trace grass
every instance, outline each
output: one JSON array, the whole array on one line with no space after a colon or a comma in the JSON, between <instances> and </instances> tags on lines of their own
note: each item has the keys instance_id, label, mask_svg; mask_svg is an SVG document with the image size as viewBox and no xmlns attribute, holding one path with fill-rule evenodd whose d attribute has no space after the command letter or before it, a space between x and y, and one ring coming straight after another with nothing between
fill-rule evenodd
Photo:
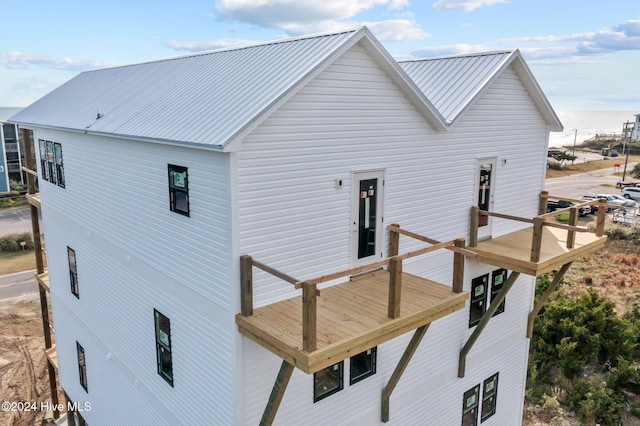
<instances>
[{"instance_id":1,"label":"grass","mask_svg":"<svg viewBox=\"0 0 640 426\"><path fill-rule=\"evenodd\" d=\"M34 250L26 250L26 251L15 253L6 253L0 254L0 275L4 275L28 270L32 270L36 268Z\"/></svg>"},{"instance_id":2,"label":"grass","mask_svg":"<svg viewBox=\"0 0 640 426\"><path fill-rule=\"evenodd\" d=\"M564 164L562 170L547 169L546 178L553 178L567 176L574 174L593 171L608 168L613 168L615 164L620 164L620 172L614 174L621 176L624 165L624 158L620 159L598 160L586 162L580 162L576 161L573 165L569 162ZM630 156L628 162L630 164L640 161L640 156ZM627 166L627 177L629 177L629 173L632 167Z\"/></svg>"}]
</instances>

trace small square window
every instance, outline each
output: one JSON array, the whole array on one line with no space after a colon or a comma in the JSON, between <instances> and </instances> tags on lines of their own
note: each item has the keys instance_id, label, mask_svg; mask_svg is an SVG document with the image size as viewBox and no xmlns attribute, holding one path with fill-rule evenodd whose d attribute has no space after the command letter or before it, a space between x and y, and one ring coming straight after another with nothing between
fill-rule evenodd
<instances>
[{"instance_id":1,"label":"small square window","mask_svg":"<svg viewBox=\"0 0 640 426\"><path fill-rule=\"evenodd\" d=\"M507 270L502 268L497 270L492 273L491 299L491 303L495 299L498 293L502 288L506 280L507 276ZM495 312L494 316L504 312L505 308L505 304L506 298L505 298Z\"/></svg>"},{"instance_id":2,"label":"small square window","mask_svg":"<svg viewBox=\"0 0 640 426\"><path fill-rule=\"evenodd\" d=\"M76 255L74 250L67 246L68 254L68 259L70 280L71 290L72 294L79 298L79 292L77 271L76 260Z\"/></svg>"},{"instance_id":3,"label":"small square window","mask_svg":"<svg viewBox=\"0 0 640 426\"><path fill-rule=\"evenodd\" d=\"M485 274L472 280L470 300L470 306L469 327L477 325L485 312L486 312L488 284L489 274Z\"/></svg>"},{"instance_id":4,"label":"small square window","mask_svg":"<svg viewBox=\"0 0 640 426\"><path fill-rule=\"evenodd\" d=\"M476 385L475 387L465 392L463 398L463 405L462 426L476 426L478 419L478 410L480 389L480 385Z\"/></svg>"},{"instance_id":5,"label":"small square window","mask_svg":"<svg viewBox=\"0 0 640 426\"><path fill-rule=\"evenodd\" d=\"M169 164L168 167L169 187L170 201L170 210L187 216L190 215L188 180L188 172L186 167L178 166Z\"/></svg>"},{"instance_id":6,"label":"small square window","mask_svg":"<svg viewBox=\"0 0 640 426\"><path fill-rule=\"evenodd\" d=\"M343 374L344 362L343 361L325 368L315 373L314 374L314 403L319 401L343 389Z\"/></svg>"},{"instance_id":7,"label":"small square window","mask_svg":"<svg viewBox=\"0 0 640 426\"><path fill-rule=\"evenodd\" d=\"M350 358L350 386L376 373L376 360L377 346L366 351L356 355Z\"/></svg>"},{"instance_id":8,"label":"small square window","mask_svg":"<svg viewBox=\"0 0 640 426\"><path fill-rule=\"evenodd\" d=\"M172 355L171 350L171 335L170 320L158 311L154 309L157 357L157 368L158 374L162 377L173 387Z\"/></svg>"},{"instance_id":9,"label":"small square window","mask_svg":"<svg viewBox=\"0 0 640 426\"><path fill-rule=\"evenodd\" d=\"M497 400L498 380L498 372L496 374L485 380L483 384L483 397L481 413L481 422L483 422L492 416L496 413Z\"/></svg>"},{"instance_id":10,"label":"small square window","mask_svg":"<svg viewBox=\"0 0 640 426\"><path fill-rule=\"evenodd\" d=\"M85 352L83 347L76 341L77 347L77 353L79 373L79 380L82 387L88 392L86 365Z\"/></svg>"}]
</instances>

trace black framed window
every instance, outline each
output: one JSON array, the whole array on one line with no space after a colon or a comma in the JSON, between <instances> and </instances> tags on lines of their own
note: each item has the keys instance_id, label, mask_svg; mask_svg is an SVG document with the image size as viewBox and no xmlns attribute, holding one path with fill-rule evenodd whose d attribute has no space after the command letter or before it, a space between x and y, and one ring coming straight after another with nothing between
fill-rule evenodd
<instances>
[{"instance_id":1,"label":"black framed window","mask_svg":"<svg viewBox=\"0 0 640 426\"><path fill-rule=\"evenodd\" d=\"M171 350L171 337L170 320L154 308L155 326L156 340L157 366L158 374L162 377L173 387L172 355Z\"/></svg>"},{"instance_id":2,"label":"black framed window","mask_svg":"<svg viewBox=\"0 0 640 426\"><path fill-rule=\"evenodd\" d=\"M507 276L507 270L502 268L497 270L493 271L492 275L491 294L491 303L495 299L498 293L502 288L506 280ZM505 306L506 298L505 298L495 312L494 316L504 312Z\"/></svg>"},{"instance_id":3,"label":"black framed window","mask_svg":"<svg viewBox=\"0 0 640 426\"><path fill-rule=\"evenodd\" d=\"M44 181L49 181L48 168L47 164L46 141L39 139L40 166L41 176Z\"/></svg>"},{"instance_id":4,"label":"black framed window","mask_svg":"<svg viewBox=\"0 0 640 426\"><path fill-rule=\"evenodd\" d=\"M481 413L481 422L483 422L492 416L496 413L497 399L498 381L498 377L499 373L496 374L485 380L483 384L483 393Z\"/></svg>"},{"instance_id":5,"label":"black framed window","mask_svg":"<svg viewBox=\"0 0 640 426\"><path fill-rule=\"evenodd\" d=\"M358 382L376 373L377 346L354 356L350 358L350 385Z\"/></svg>"},{"instance_id":6,"label":"black framed window","mask_svg":"<svg viewBox=\"0 0 640 426\"><path fill-rule=\"evenodd\" d=\"M63 162L62 147L60 143L39 139L40 169L42 179L57 185L65 189L64 164Z\"/></svg>"},{"instance_id":7,"label":"black framed window","mask_svg":"<svg viewBox=\"0 0 640 426\"><path fill-rule=\"evenodd\" d=\"M84 348L80 344L80 343L76 341L77 349L78 366L79 372L79 381L82 387L88 392L87 374L86 367L86 361Z\"/></svg>"},{"instance_id":8,"label":"black framed window","mask_svg":"<svg viewBox=\"0 0 640 426\"><path fill-rule=\"evenodd\" d=\"M472 327L478 324L484 313L486 311L489 274L485 274L481 276L474 278L471 285L470 306L469 327Z\"/></svg>"},{"instance_id":9,"label":"black framed window","mask_svg":"<svg viewBox=\"0 0 640 426\"><path fill-rule=\"evenodd\" d=\"M168 167L169 189L170 199L170 210L187 216L190 216L188 178L188 169L185 167L169 164Z\"/></svg>"},{"instance_id":10,"label":"black framed window","mask_svg":"<svg viewBox=\"0 0 640 426\"><path fill-rule=\"evenodd\" d=\"M74 250L67 246L70 281L71 290L72 294L79 298L79 291L77 270L76 259L76 255Z\"/></svg>"},{"instance_id":11,"label":"black framed window","mask_svg":"<svg viewBox=\"0 0 640 426\"><path fill-rule=\"evenodd\" d=\"M477 426L478 422L478 409L479 403L480 385L476 385L464 393L463 398L462 426Z\"/></svg>"},{"instance_id":12,"label":"black framed window","mask_svg":"<svg viewBox=\"0 0 640 426\"><path fill-rule=\"evenodd\" d=\"M55 165L56 181L58 185L63 188L65 187L64 170L62 154L62 148L60 143L54 143L54 159Z\"/></svg>"},{"instance_id":13,"label":"black framed window","mask_svg":"<svg viewBox=\"0 0 640 426\"><path fill-rule=\"evenodd\" d=\"M319 401L343 389L344 383L344 362L343 361L325 368L315 373L314 374L314 403Z\"/></svg>"}]
</instances>

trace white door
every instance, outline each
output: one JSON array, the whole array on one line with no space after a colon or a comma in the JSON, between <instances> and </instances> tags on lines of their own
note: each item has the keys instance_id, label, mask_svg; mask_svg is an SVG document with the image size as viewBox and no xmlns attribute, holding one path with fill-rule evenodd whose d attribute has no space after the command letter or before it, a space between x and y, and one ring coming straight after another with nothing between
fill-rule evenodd
<instances>
[{"instance_id":1,"label":"white door","mask_svg":"<svg viewBox=\"0 0 640 426\"><path fill-rule=\"evenodd\" d=\"M496 158L479 159L477 165L476 183L477 187L476 194L477 198L475 202L478 207L482 210L493 211L493 205L495 189ZM478 240L491 238L492 218L488 216L480 215L478 233Z\"/></svg>"},{"instance_id":2,"label":"white door","mask_svg":"<svg viewBox=\"0 0 640 426\"><path fill-rule=\"evenodd\" d=\"M353 197L352 208L352 236L351 241L352 265L355 266L367 263L382 258L382 252L384 231L383 226L383 199L384 177L383 171L353 173L352 184Z\"/></svg>"}]
</instances>

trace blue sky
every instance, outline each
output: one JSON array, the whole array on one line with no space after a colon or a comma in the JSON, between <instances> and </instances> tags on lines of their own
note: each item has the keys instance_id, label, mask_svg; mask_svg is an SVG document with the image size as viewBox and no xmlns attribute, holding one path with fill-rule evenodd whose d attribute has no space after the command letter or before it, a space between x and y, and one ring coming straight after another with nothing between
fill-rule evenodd
<instances>
[{"instance_id":1,"label":"blue sky","mask_svg":"<svg viewBox=\"0 0 640 426\"><path fill-rule=\"evenodd\" d=\"M140 62L252 42L367 25L395 58L402 59L519 48L552 104L558 110L640 110L640 2L636 0L274 0L158 0L154 1L124 0L97 1L93 0L4 0L1 10L3 17L0 27L0 106L26 106L82 71L109 66Z\"/></svg>"}]
</instances>

